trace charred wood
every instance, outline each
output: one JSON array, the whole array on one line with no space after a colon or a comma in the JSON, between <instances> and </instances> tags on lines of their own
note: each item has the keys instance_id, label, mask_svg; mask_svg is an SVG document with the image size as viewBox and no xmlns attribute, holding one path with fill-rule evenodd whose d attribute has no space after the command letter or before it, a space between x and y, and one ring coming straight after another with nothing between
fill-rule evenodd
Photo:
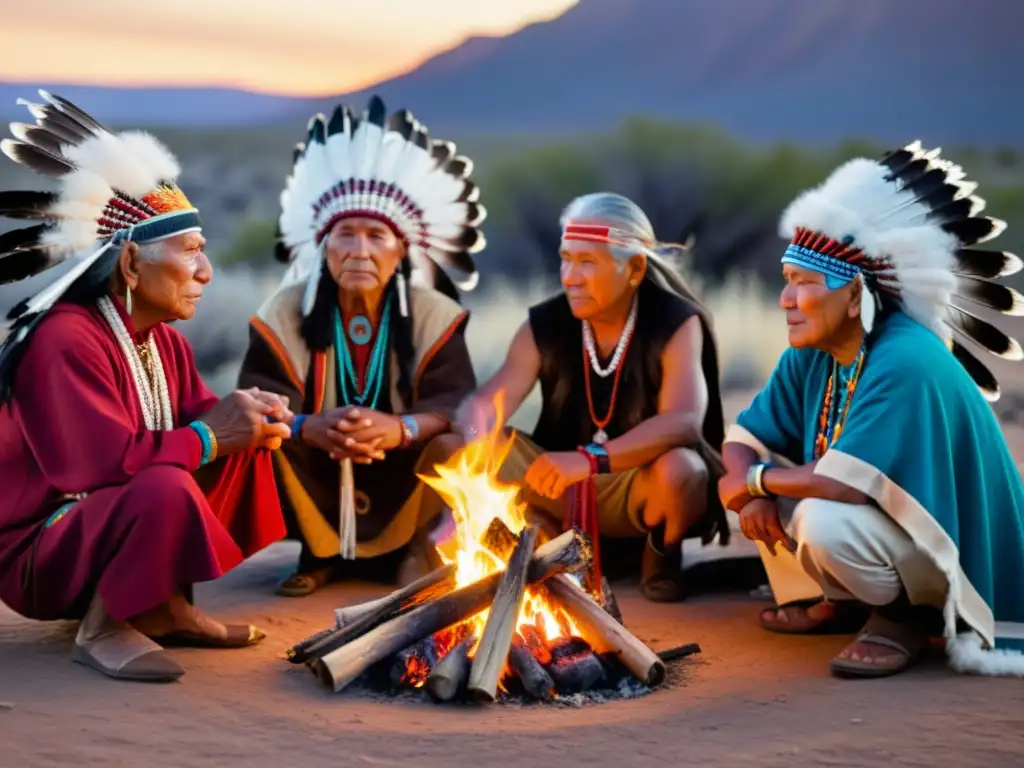
<instances>
[{"instance_id":1,"label":"charred wood","mask_svg":"<svg viewBox=\"0 0 1024 768\"><path fill-rule=\"evenodd\" d=\"M371 666L428 636L474 615L491 604L503 573L498 572L465 587L428 601L408 612L391 619L311 662L310 666L324 684L339 692ZM537 549L530 561L526 580L531 583L586 567L590 560L591 550L585 537L574 531L568 531Z\"/></svg>"},{"instance_id":2,"label":"charred wood","mask_svg":"<svg viewBox=\"0 0 1024 768\"><path fill-rule=\"evenodd\" d=\"M526 588L529 565L535 548L538 530L534 525L523 530L500 579L471 668L467 689L473 700L490 702L496 700L498 684L505 668Z\"/></svg>"}]
</instances>

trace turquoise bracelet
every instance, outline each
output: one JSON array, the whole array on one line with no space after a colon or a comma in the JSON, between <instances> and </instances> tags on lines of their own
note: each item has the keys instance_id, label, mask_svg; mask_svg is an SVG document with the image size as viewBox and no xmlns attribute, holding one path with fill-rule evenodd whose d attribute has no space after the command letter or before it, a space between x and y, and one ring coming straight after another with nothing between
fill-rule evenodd
<instances>
[{"instance_id":1,"label":"turquoise bracelet","mask_svg":"<svg viewBox=\"0 0 1024 768\"><path fill-rule=\"evenodd\" d=\"M206 466L214 457L214 447L212 432L206 424L200 421L194 421L188 425L197 435L201 441L202 449L202 454L200 462L200 466Z\"/></svg>"}]
</instances>

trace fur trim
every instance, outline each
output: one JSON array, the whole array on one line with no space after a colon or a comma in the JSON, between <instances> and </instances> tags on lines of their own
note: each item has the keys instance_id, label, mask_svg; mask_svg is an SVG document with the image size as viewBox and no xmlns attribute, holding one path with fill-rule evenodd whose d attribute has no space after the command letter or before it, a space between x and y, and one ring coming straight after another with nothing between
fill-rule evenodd
<instances>
[{"instance_id":1,"label":"fur trim","mask_svg":"<svg viewBox=\"0 0 1024 768\"><path fill-rule=\"evenodd\" d=\"M977 633L968 632L947 640L946 648L950 666L958 672L985 676L1024 677L1024 653L1008 649L985 649L981 638Z\"/></svg>"}]
</instances>

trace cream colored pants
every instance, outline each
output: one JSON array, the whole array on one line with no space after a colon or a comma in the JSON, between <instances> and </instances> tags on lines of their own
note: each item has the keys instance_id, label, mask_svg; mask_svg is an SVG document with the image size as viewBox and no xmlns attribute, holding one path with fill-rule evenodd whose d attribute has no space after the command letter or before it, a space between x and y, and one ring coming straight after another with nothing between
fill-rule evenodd
<instances>
[{"instance_id":1,"label":"cream colored pants","mask_svg":"<svg viewBox=\"0 0 1024 768\"><path fill-rule=\"evenodd\" d=\"M920 551L909 536L884 512L872 506L847 504L819 499L790 500L780 499L782 524L796 544L796 553L790 553L777 544L775 557L761 542L757 543L776 601L779 605L823 597L830 600L857 600L868 605L881 606L895 601L905 585L912 604L943 607L947 586L946 579L927 555Z\"/></svg>"}]
</instances>

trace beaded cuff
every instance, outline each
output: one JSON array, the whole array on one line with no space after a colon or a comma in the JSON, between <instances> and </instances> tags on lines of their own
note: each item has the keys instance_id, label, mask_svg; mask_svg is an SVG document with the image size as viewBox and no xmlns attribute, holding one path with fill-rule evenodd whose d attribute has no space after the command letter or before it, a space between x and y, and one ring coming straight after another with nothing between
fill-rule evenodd
<instances>
[{"instance_id":1,"label":"beaded cuff","mask_svg":"<svg viewBox=\"0 0 1024 768\"><path fill-rule=\"evenodd\" d=\"M216 438L211 428L203 422L197 420L188 425L198 436L202 445L202 453L200 465L204 466L215 460L217 456L218 447Z\"/></svg>"},{"instance_id":2,"label":"beaded cuff","mask_svg":"<svg viewBox=\"0 0 1024 768\"><path fill-rule=\"evenodd\" d=\"M399 417L402 429L402 440L400 446L402 448L410 448L420 435L419 426L415 418L409 415L403 415Z\"/></svg>"}]
</instances>

